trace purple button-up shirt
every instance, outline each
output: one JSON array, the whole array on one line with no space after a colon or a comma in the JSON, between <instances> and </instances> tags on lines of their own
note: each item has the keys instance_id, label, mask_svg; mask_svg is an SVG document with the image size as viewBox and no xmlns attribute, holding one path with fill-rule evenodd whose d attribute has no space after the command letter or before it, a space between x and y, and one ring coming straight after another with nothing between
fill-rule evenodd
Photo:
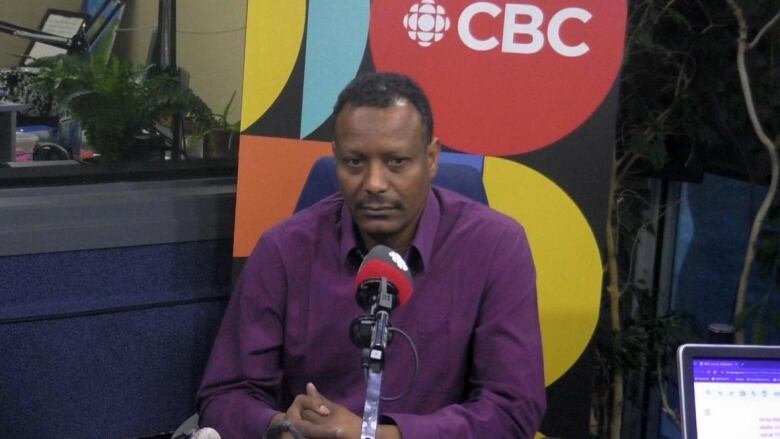
<instances>
[{"instance_id":1,"label":"purple button-up shirt","mask_svg":"<svg viewBox=\"0 0 780 439\"><path fill-rule=\"evenodd\" d=\"M531 438L541 423L545 405L541 341L539 329L534 266L525 233L513 219L449 191L433 187L406 259L413 272L414 292L409 302L391 313L391 324L409 334L418 348L420 360L418 376L409 393L401 400L380 402L381 418L398 426L404 439L430 438ZM331 196L265 232L245 265L217 335L198 397L201 426L212 426L225 438L260 438L274 415L286 410L296 395L305 393L306 382L313 382L324 396L361 416L366 388L359 349L350 342L349 329L352 318L364 313L355 300L354 278L361 259L349 210L339 195ZM387 351L382 390L384 396L398 395L410 385L414 370L414 357L403 339L397 335Z\"/></svg>"}]
</instances>

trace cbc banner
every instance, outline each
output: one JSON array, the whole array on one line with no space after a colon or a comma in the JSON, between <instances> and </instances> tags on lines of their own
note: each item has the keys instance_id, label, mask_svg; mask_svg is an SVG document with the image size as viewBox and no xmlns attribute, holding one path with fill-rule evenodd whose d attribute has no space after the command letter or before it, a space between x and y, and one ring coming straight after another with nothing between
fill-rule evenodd
<instances>
[{"instance_id":1,"label":"cbc banner","mask_svg":"<svg viewBox=\"0 0 780 439\"><path fill-rule=\"evenodd\" d=\"M321 156L330 155L332 108L339 91L359 72L394 71L408 74L419 82L431 99L438 136L446 148L441 160L467 164L481 171L491 207L512 216L525 226L536 264L549 407L539 436L586 437L592 386L591 344L598 318L602 281L602 251L604 234L617 97L617 77L622 60L627 8L626 1L558 0L477 1L473 0L248 0L242 121L234 245L235 264L240 265L266 229L291 215L311 165Z\"/></svg>"}]
</instances>

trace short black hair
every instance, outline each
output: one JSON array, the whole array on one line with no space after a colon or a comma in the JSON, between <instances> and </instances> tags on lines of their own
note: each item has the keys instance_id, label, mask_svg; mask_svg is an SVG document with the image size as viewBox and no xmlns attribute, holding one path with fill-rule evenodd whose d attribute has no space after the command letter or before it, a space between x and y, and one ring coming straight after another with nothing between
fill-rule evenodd
<instances>
[{"instance_id":1,"label":"short black hair","mask_svg":"<svg viewBox=\"0 0 780 439\"><path fill-rule=\"evenodd\" d=\"M404 99L414 105L421 117L423 142L427 145L431 142L433 134L433 117L429 101L421 87L410 77L398 73L388 72L379 72L375 73L365 73L357 76L349 83L339 95L333 110L333 123L345 106L362 107L366 106L382 108L388 107L400 99Z\"/></svg>"}]
</instances>

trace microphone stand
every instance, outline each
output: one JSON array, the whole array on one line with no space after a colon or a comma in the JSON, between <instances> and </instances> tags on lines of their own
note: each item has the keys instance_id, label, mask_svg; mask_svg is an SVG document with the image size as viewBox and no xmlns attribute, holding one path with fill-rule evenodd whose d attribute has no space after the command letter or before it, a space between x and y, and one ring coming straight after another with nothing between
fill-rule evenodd
<instances>
[{"instance_id":1,"label":"microphone stand","mask_svg":"<svg viewBox=\"0 0 780 439\"><path fill-rule=\"evenodd\" d=\"M86 26L83 22L77 33L72 38L64 37L6 22L0 21L0 32L6 33L15 36L36 42L44 43L59 48L67 50L70 53L78 53L85 52L87 48L87 44L85 34Z\"/></svg>"},{"instance_id":2,"label":"microphone stand","mask_svg":"<svg viewBox=\"0 0 780 439\"><path fill-rule=\"evenodd\" d=\"M385 352L389 338L389 312L392 308L395 299L387 290L387 279L383 277L380 281L378 300L372 310L376 320L372 328L371 343L369 347L363 350L362 365L367 371L367 385L361 429L361 439L375 439L378 421L379 405L381 394L382 375L384 366Z\"/></svg>"},{"instance_id":3,"label":"microphone stand","mask_svg":"<svg viewBox=\"0 0 780 439\"><path fill-rule=\"evenodd\" d=\"M177 64L176 43L176 12L177 0L159 0L158 7L158 28L160 33L159 44L160 53L159 60L159 65L160 69L174 76L181 82L181 73L178 68ZM184 134L183 124L184 118L180 111L177 111L173 114L171 127L172 133L172 142L171 161L177 161L181 159L181 154L185 149L183 133Z\"/></svg>"}]
</instances>

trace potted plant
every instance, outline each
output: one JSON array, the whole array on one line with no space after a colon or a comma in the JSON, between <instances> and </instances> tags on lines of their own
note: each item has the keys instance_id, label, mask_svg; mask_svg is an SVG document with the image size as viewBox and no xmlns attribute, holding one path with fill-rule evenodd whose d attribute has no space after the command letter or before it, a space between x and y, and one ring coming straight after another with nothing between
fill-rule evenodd
<instances>
[{"instance_id":1,"label":"potted plant","mask_svg":"<svg viewBox=\"0 0 780 439\"><path fill-rule=\"evenodd\" d=\"M236 95L236 91L234 91L221 113L212 113L209 128L206 134L205 144L207 157L218 158L227 157L236 155L238 143L239 122L230 123L227 118Z\"/></svg>"},{"instance_id":2,"label":"potted plant","mask_svg":"<svg viewBox=\"0 0 780 439\"><path fill-rule=\"evenodd\" d=\"M149 75L149 67L136 65L113 58L107 62L104 58L81 55L66 55L44 59L40 63L39 85L52 94L60 109L69 112L71 116L84 130L90 147L105 161L127 160L144 156L149 150L138 142L138 138L154 132L155 124L166 116L179 112L199 125L209 124L211 113L207 105L187 87L183 86L175 77L165 73Z\"/></svg>"}]
</instances>

